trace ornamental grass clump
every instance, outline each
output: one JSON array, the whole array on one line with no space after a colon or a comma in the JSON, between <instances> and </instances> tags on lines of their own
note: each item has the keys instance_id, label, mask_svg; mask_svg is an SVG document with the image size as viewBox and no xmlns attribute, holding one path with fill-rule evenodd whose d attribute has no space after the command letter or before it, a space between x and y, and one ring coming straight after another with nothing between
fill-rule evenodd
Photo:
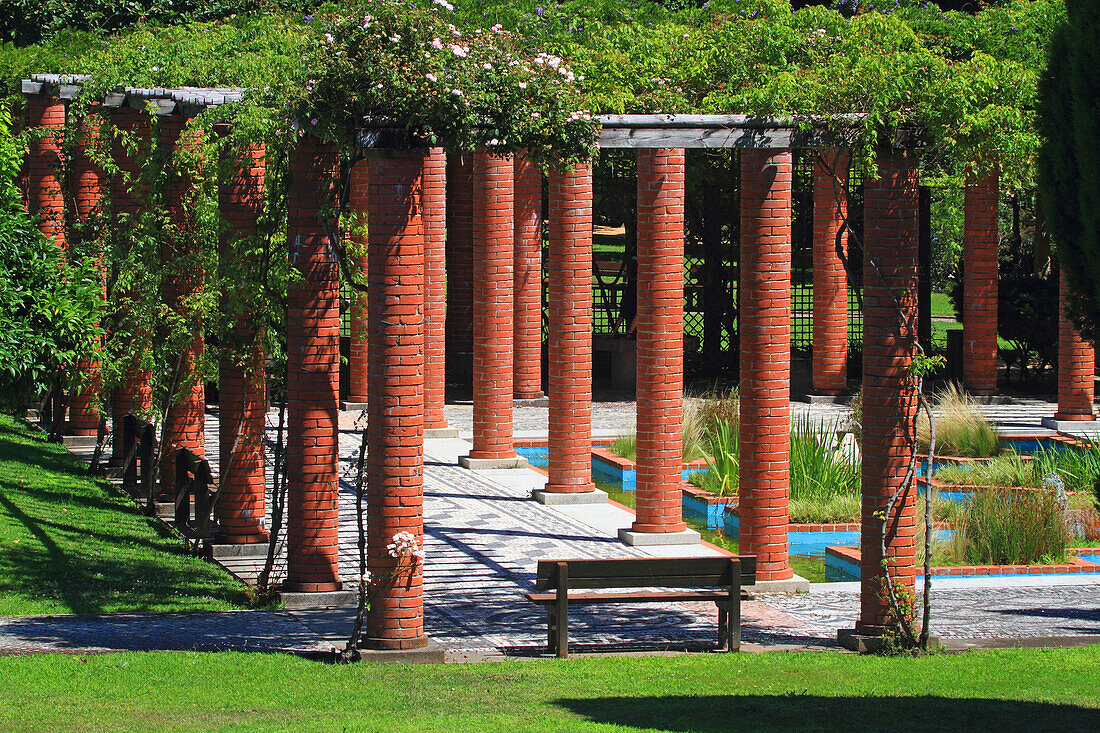
<instances>
[{"instance_id":1,"label":"ornamental grass clump","mask_svg":"<svg viewBox=\"0 0 1100 733\"><path fill-rule=\"evenodd\" d=\"M739 443L739 431L736 425L720 419L714 427L708 431L709 454L706 458L708 472L694 475L699 477L699 486L721 497L734 496L738 491Z\"/></svg>"},{"instance_id":2,"label":"ornamental grass clump","mask_svg":"<svg viewBox=\"0 0 1100 733\"><path fill-rule=\"evenodd\" d=\"M957 385L952 384L937 396L934 408L936 415L936 455L978 458L988 458L999 454L1001 450L1000 436L991 423L977 410L976 406ZM928 454L931 432L928 417L922 412L917 419L917 447L919 452Z\"/></svg>"}]
</instances>

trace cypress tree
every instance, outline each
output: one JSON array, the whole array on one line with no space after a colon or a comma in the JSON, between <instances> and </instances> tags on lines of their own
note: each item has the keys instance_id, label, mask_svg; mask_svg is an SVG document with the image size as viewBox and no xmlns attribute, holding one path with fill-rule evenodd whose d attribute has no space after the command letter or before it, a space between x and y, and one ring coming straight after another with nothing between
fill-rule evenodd
<instances>
[{"instance_id":1,"label":"cypress tree","mask_svg":"<svg viewBox=\"0 0 1100 733\"><path fill-rule=\"evenodd\" d=\"M1067 0L1067 20L1054 34L1048 50L1048 65L1040 81L1038 125L1043 139L1038 161L1039 181L1048 229L1055 244L1059 264L1073 292L1068 311L1086 338L1093 340L1100 317L1100 0Z\"/></svg>"}]
</instances>

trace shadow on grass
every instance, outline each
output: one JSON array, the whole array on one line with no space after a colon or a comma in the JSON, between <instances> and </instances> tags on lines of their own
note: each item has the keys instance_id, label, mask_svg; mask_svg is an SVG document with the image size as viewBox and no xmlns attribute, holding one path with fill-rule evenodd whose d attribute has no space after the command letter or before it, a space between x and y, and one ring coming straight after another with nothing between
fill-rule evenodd
<instances>
[{"instance_id":1,"label":"shadow on grass","mask_svg":"<svg viewBox=\"0 0 1100 733\"><path fill-rule=\"evenodd\" d=\"M951 698L935 696L894 697L890 696L836 697L791 694L787 695L755 695L614 697L587 699L558 699L556 704L593 722L632 728L706 733L735 730L766 730L881 731L982 729L1088 731L1100 730L1100 711L1071 705L977 698Z\"/></svg>"},{"instance_id":2,"label":"shadow on grass","mask_svg":"<svg viewBox=\"0 0 1100 733\"><path fill-rule=\"evenodd\" d=\"M81 474L82 464L58 446L47 443L34 433L0 422L0 535L7 540L0 547L0 608L10 613L206 610L248 606L246 588L219 568L189 555L183 541L162 525L142 515L136 506L114 487Z\"/></svg>"}]
</instances>

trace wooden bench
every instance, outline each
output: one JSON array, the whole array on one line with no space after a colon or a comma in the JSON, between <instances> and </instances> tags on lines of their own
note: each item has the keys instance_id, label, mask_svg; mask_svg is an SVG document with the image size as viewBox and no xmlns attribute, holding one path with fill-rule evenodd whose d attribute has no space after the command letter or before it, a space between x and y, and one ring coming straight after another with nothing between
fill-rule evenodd
<instances>
[{"instance_id":1,"label":"wooden bench","mask_svg":"<svg viewBox=\"0 0 1100 733\"><path fill-rule=\"evenodd\" d=\"M546 608L548 619L548 650L561 658L568 658L568 609L571 604L712 601L717 605L719 614L719 651L738 651L740 646L740 603L742 599L742 584L755 584L756 556L731 557L542 560L538 562L535 592L526 594L527 599ZM619 588L643 589L625 592L576 592Z\"/></svg>"}]
</instances>

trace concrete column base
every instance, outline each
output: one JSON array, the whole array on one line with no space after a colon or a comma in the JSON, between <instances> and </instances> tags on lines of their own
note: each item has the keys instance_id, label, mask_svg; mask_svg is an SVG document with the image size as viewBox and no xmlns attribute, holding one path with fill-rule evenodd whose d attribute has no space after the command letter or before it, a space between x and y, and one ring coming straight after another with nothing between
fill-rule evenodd
<instances>
[{"instance_id":1,"label":"concrete column base","mask_svg":"<svg viewBox=\"0 0 1100 733\"><path fill-rule=\"evenodd\" d=\"M245 582L254 583L258 578L266 561L268 546L268 542L230 543L219 542L215 541L204 546L204 556L218 564Z\"/></svg>"},{"instance_id":2,"label":"concrete column base","mask_svg":"<svg viewBox=\"0 0 1100 733\"><path fill-rule=\"evenodd\" d=\"M837 633L837 639L840 646L845 649L863 654L869 653L873 654L888 651L891 647L893 641L890 637L859 632L852 629L839 629ZM940 636L933 634L929 634L929 647L934 648L941 645Z\"/></svg>"},{"instance_id":3,"label":"concrete column base","mask_svg":"<svg viewBox=\"0 0 1100 733\"><path fill-rule=\"evenodd\" d=\"M1093 418L1089 418L1085 416L1081 419L1068 419L1055 415L1055 416L1042 418L1041 423L1042 427L1059 432L1070 434L1080 434L1095 435L1100 434L1100 423Z\"/></svg>"},{"instance_id":4,"label":"concrete column base","mask_svg":"<svg viewBox=\"0 0 1100 733\"><path fill-rule=\"evenodd\" d=\"M505 458L475 458L468 456L460 456L458 462L462 467L473 470L487 470L526 468L529 463L524 456L517 456Z\"/></svg>"},{"instance_id":5,"label":"concrete column base","mask_svg":"<svg viewBox=\"0 0 1100 733\"><path fill-rule=\"evenodd\" d=\"M835 404L846 405L850 403L853 396L852 392L847 391L836 395L808 393L795 394L791 397L794 401L811 404Z\"/></svg>"},{"instance_id":6,"label":"concrete column base","mask_svg":"<svg viewBox=\"0 0 1100 733\"><path fill-rule=\"evenodd\" d=\"M744 586L756 593L808 593L810 589L810 584L808 580L794 573L791 578L780 580L757 580L755 585Z\"/></svg>"},{"instance_id":7,"label":"concrete column base","mask_svg":"<svg viewBox=\"0 0 1100 733\"><path fill-rule=\"evenodd\" d=\"M549 397L540 394L540 396L520 398L515 398L513 401L514 406L519 407L549 407Z\"/></svg>"},{"instance_id":8,"label":"concrete column base","mask_svg":"<svg viewBox=\"0 0 1100 733\"><path fill-rule=\"evenodd\" d=\"M432 439L443 439L458 438L460 435L458 428L449 426L440 428L425 428L423 436L425 440Z\"/></svg>"},{"instance_id":9,"label":"concrete column base","mask_svg":"<svg viewBox=\"0 0 1100 733\"><path fill-rule=\"evenodd\" d=\"M343 411L366 411L368 408L368 402L353 402L349 401L347 402L341 402L340 409Z\"/></svg>"},{"instance_id":10,"label":"concrete column base","mask_svg":"<svg viewBox=\"0 0 1100 733\"><path fill-rule=\"evenodd\" d=\"M354 607L358 604L358 588L333 591L312 592L280 591L277 595L277 600L283 604L285 610L298 610L323 608Z\"/></svg>"},{"instance_id":11,"label":"concrete column base","mask_svg":"<svg viewBox=\"0 0 1100 733\"><path fill-rule=\"evenodd\" d=\"M445 659L445 648L439 644L424 636L424 644L418 647L403 649L385 649L371 648L369 640L363 639L357 647L360 657L360 661L369 662L394 663L443 663Z\"/></svg>"},{"instance_id":12,"label":"concrete column base","mask_svg":"<svg viewBox=\"0 0 1100 733\"><path fill-rule=\"evenodd\" d=\"M97 435L63 435L62 442L65 447L70 449L93 448L97 445Z\"/></svg>"},{"instance_id":13,"label":"concrete column base","mask_svg":"<svg viewBox=\"0 0 1100 733\"><path fill-rule=\"evenodd\" d=\"M618 539L627 545L640 547L653 546L692 545L701 543L701 536L699 532L689 529L678 532L659 533L655 532L637 532L627 528L618 529Z\"/></svg>"},{"instance_id":14,"label":"concrete column base","mask_svg":"<svg viewBox=\"0 0 1100 733\"><path fill-rule=\"evenodd\" d=\"M532 491L532 499L539 503L550 506L592 504L603 504L608 502L608 493L598 489L584 492L570 493L551 492L537 489Z\"/></svg>"}]
</instances>

